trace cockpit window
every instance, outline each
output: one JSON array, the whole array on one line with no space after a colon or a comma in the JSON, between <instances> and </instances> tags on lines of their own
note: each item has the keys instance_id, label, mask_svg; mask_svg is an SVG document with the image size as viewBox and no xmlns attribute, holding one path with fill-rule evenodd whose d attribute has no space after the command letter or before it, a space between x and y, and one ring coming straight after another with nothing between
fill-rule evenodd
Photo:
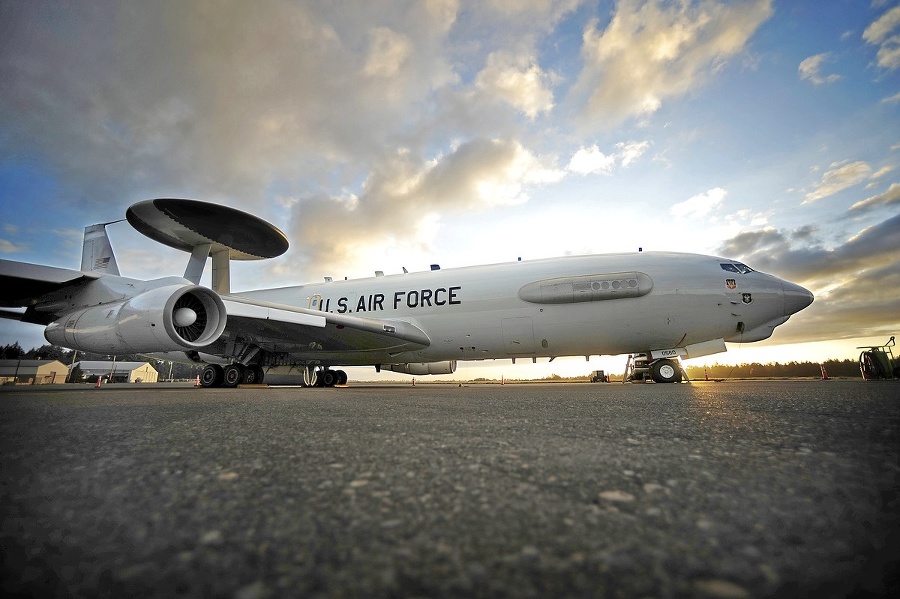
<instances>
[{"instance_id":1,"label":"cockpit window","mask_svg":"<svg viewBox=\"0 0 900 599\"><path fill-rule=\"evenodd\" d=\"M721 263L720 265L722 269L728 272L732 272L742 274L746 274L754 271L753 269L741 263Z\"/></svg>"}]
</instances>

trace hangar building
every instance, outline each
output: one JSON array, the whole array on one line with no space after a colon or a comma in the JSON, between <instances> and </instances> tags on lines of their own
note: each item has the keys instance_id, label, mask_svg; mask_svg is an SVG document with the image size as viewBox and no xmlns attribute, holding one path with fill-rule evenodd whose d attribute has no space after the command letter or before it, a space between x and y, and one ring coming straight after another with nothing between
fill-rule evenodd
<instances>
[{"instance_id":1,"label":"hangar building","mask_svg":"<svg viewBox=\"0 0 900 599\"><path fill-rule=\"evenodd\" d=\"M65 383L69 372L68 367L58 360L27 360L9 359L0 361L0 384L28 384L32 385L41 384Z\"/></svg>"},{"instance_id":2,"label":"hangar building","mask_svg":"<svg viewBox=\"0 0 900 599\"><path fill-rule=\"evenodd\" d=\"M97 376L102 376L104 382L129 383L156 383L158 379L158 373L149 362L123 362L101 361L82 361L77 363L84 377L89 380L96 380Z\"/></svg>"}]
</instances>

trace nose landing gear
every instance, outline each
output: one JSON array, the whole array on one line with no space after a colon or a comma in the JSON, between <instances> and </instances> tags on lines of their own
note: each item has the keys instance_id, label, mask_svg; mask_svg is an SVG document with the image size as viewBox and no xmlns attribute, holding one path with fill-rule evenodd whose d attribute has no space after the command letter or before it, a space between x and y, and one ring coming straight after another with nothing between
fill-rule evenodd
<instances>
[{"instance_id":1,"label":"nose landing gear","mask_svg":"<svg viewBox=\"0 0 900 599\"><path fill-rule=\"evenodd\" d=\"M631 354L628 358L623 382L631 382L651 380L656 383L675 383L688 379L679 361L666 358L653 360L646 354Z\"/></svg>"}]
</instances>

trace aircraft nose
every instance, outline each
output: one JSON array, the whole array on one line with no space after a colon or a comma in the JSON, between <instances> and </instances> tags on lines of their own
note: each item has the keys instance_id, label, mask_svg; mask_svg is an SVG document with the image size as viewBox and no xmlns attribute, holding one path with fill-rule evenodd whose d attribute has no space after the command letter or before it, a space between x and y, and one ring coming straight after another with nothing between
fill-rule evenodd
<instances>
[{"instance_id":1,"label":"aircraft nose","mask_svg":"<svg viewBox=\"0 0 900 599\"><path fill-rule=\"evenodd\" d=\"M784 302L784 315L789 316L802 310L809 306L814 300L813 294L803 287L787 281L782 282Z\"/></svg>"}]
</instances>

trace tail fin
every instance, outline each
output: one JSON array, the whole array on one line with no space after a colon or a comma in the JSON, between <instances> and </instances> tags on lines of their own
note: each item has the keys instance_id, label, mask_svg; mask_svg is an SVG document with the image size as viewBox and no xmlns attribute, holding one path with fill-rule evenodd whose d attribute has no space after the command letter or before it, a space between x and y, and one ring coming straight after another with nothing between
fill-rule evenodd
<instances>
[{"instance_id":1,"label":"tail fin","mask_svg":"<svg viewBox=\"0 0 900 599\"><path fill-rule=\"evenodd\" d=\"M99 272L119 276L119 271L110 241L106 231L106 226L121 221L112 221L114 222L95 224L85 228L81 266L81 271L88 272Z\"/></svg>"}]
</instances>

